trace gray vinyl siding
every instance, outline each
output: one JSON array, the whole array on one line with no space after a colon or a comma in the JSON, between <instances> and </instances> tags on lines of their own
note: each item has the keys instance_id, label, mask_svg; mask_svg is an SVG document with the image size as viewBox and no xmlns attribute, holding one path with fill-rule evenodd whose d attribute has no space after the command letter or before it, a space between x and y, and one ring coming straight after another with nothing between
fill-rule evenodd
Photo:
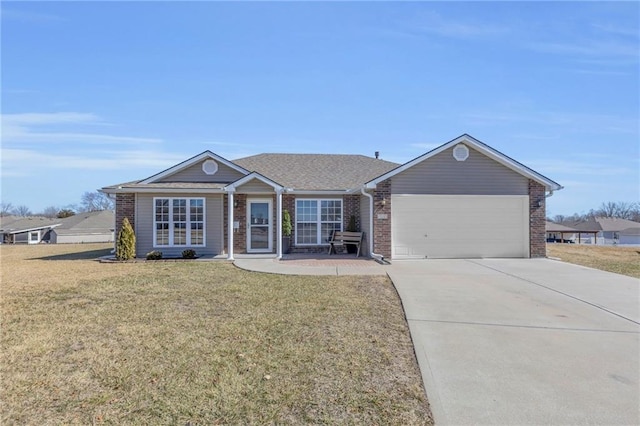
<instances>
[{"instance_id":1,"label":"gray vinyl siding","mask_svg":"<svg viewBox=\"0 0 640 426\"><path fill-rule=\"evenodd\" d=\"M222 195L184 194L137 194L136 201L136 218L135 222L136 242L136 251L137 257L145 257L146 253L155 250L161 251L164 256L180 256L184 249L193 248L198 255L217 255L223 253L223 199ZM177 198L205 198L205 213L206 247L190 247L186 246L174 247L153 247L154 210L153 199L162 197Z\"/></svg>"},{"instance_id":2,"label":"gray vinyl siding","mask_svg":"<svg viewBox=\"0 0 640 426\"><path fill-rule=\"evenodd\" d=\"M253 179L248 182L238 187L237 190L238 193L274 193L274 188L257 179Z\"/></svg>"},{"instance_id":3,"label":"gray vinyl siding","mask_svg":"<svg viewBox=\"0 0 640 426\"><path fill-rule=\"evenodd\" d=\"M469 148L469 157L464 161L456 161L452 154L453 148L444 151L392 177L391 182L392 194L477 195L528 195L528 179L470 147Z\"/></svg>"},{"instance_id":4,"label":"gray vinyl siding","mask_svg":"<svg viewBox=\"0 0 640 426\"><path fill-rule=\"evenodd\" d=\"M363 195L360 199L360 217L361 229L364 233L364 237L361 249L362 256L369 256L369 242L371 237L370 232L370 219L369 215L370 211L370 202L369 198Z\"/></svg>"},{"instance_id":5,"label":"gray vinyl siding","mask_svg":"<svg viewBox=\"0 0 640 426\"><path fill-rule=\"evenodd\" d=\"M243 174L217 161L218 167L218 171L212 175L208 175L202 171L202 165L204 160L183 170L160 180L159 182L202 182L225 183L230 183L244 176Z\"/></svg>"}]
</instances>

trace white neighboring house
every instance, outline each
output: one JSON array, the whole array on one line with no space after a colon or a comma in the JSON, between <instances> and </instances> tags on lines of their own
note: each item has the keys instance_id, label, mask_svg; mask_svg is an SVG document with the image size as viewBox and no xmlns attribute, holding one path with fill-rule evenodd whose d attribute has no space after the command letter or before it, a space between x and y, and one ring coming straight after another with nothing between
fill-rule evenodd
<instances>
[{"instance_id":1,"label":"white neighboring house","mask_svg":"<svg viewBox=\"0 0 640 426\"><path fill-rule=\"evenodd\" d=\"M605 245L622 244L640 244L640 223L626 219L602 217L593 217L583 221L563 223L563 224L583 232L581 235L581 242L587 244L601 244Z\"/></svg>"},{"instance_id":2,"label":"white neighboring house","mask_svg":"<svg viewBox=\"0 0 640 426\"><path fill-rule=\"evenodd\" d=\"M15 243L37 244L43 241L47 236L51 230L61 225L61 219L50 219L42 217L25 217L8 216L0 218L0 232L2 235L2 244L17 244Z\"/></svg>"},{"instance_id":3,"label":"white neighboring house","mask_svg":"<svg viewBox=\"0 0 640 426\"><path fill-rule=\"evenodd\" d=\"M50 243L55 243L59 244L66 243L91 243L114 242L115 214L112 210L100 211L81 213L59 220L61 224L51 230L47 238Z\"/></svg>"},{"instance_id":4,"label":"white neighboring house","mask_svg":"<svg viewBox=\"0 0 640 426\"><path fill-rule=\"evenodd\" d=\"M620 239L619 244L626 245L640 245L640 227L632 227L621 231L619 235Z\"/></svg>"}]
</instances>

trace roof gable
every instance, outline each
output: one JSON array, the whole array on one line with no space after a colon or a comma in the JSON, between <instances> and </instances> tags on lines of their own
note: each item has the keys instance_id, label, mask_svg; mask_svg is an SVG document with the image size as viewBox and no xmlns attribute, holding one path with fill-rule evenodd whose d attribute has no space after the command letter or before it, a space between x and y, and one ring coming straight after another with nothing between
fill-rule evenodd
<instances>
[{"instance_id":1,"label":"roof gable","mask_svg":"<svg viewBox=\"0 0 640 426\"><path fill-rule=\"evenodd\" d=\"M251 182L255 180L259 181L266 185L271 187L275 190L284 190L283 186L260 174L256 172L253 172L240 179L224 187L225 191L232 192L238 188Z\"/></svg>"},{"instance_id":2,"label":"roof gable","mask_svg":"<svg viewBox=\"0 0 640 426\"><path fill-rule=\"evenodd\" d=\"M156 183L167 179L185 170L194 165L208 160L212 160L221 164L243 175L249 174L249 171L238 165L208 150L176 165L139 182L139 184L145 184Z\"/></svg>"},{"instance_id":3,"label":"roof gable","mask_svg":"<svg viewBox=\"0 0 640 426\"><path fill-rule=\"evenodd\" d=\"M463 144L481 153L502 165L525 177L538 182L551 191L563 189L561 185L527 167L513 159L481 142L467 134L464 134L459 137L448 142L390 171L371 180L366 183L366 188L373 188L379 183L398 174L439 154L446 150L459 144Z\"/></svg>"}]
</instances>

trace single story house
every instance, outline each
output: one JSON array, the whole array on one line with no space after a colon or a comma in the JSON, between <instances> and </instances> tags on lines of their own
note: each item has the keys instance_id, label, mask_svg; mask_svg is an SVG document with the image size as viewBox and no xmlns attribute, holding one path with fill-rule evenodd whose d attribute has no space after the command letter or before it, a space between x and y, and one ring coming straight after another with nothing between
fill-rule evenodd
<instances>
[{"instance_id":1,"label":"single story house","mask_svg":"<svg viewBox=\"0 0 640 426\"><path fill-rule=\"evenodd\" d=\"M61 225L60 219L49 219L44 217L34 216L25 217L8 216L0 218L0 232L2 235L2 244L18 244L22 243L31 244L37 244L43 241L48 232Z\"/></svg>"},{"instance_id":2,"label":"single story house","mask_svg":"<svg viewBox=\"0 0 640 426\"><path fill-rule=\"evenodd\" d=\"M545 256L545 201L554 191L562 189L559 184L472 137L464 134L402 165L376 158L358 155L296 154L261 154L230 161L208 150L152 176L139 180L105 187L100 190L116 198L116 236L126 216L135 230L138 257L156 249L168 256L178 255L187 247L202 255L222 255L232 260L237 253L249 254L270 253L280 258L282 254L282 216L284 209L290 213L293 226L291 248L292 252L326 252L332 231L346 229L352 215L364 236L365 254L372 257L391 259L433 258L504 257L524 258Z\"/></svg>"},{"instance_id":3,"label":"single story house","mask_svg":"<svg viewBox=\"0 0 640 426\"><path fill-rule=\"evenodd\" d=\"M626 219L606 217L590 217L585 220L565 222L563 224L571 227L579 231L578 235L582 243L593 244L603 244L607 245L614 244L640 244L640 238L637 237L637 229L640 229L640 223Z\"/></svg>"},{"instance_id":4,"label":"single story house","mask_svg":"<svg viewBox=\"0 0 640 426\"><path fill-rule=\"evenodd\" d=\"M575 242L577 230L573 228L561 224L553 223L555 222L546 221L545 225L546 233L546 242L558 242L563 243L567 242L573 243Z\"/></svg>"},{"instance_id":5,"label":"single story house","mask_svg":"<svg viewBox=\"0 0 640 426\"><path fill-rule=\"evenodd\" d=\"M59 220L60 225L50 230L48 234L45 238L51 243L91 243L114 242L115 214L114 210L99 211L80 213Z\"/></svg>"}]
</instances>

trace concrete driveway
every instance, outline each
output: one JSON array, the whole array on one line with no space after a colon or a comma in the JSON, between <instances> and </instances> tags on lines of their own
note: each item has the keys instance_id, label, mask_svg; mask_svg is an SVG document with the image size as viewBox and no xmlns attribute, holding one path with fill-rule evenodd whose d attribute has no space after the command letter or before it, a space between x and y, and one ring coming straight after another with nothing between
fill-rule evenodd
<instances>
[{"instance_id":1,"label":"concrete driveway","mask_svg":"<svg viewBox=\"0 0 640 426\"><path fill-rule=\"evenodd\" d=\"M396 261L386 269L401 297L409 324L423 378L436 423L456 425L471 424L517 425L528 424L588 424L609 425L640 424L640 280L546 259L479 259L475 260L440 260Z\"/></svg>"}]
</instances>

